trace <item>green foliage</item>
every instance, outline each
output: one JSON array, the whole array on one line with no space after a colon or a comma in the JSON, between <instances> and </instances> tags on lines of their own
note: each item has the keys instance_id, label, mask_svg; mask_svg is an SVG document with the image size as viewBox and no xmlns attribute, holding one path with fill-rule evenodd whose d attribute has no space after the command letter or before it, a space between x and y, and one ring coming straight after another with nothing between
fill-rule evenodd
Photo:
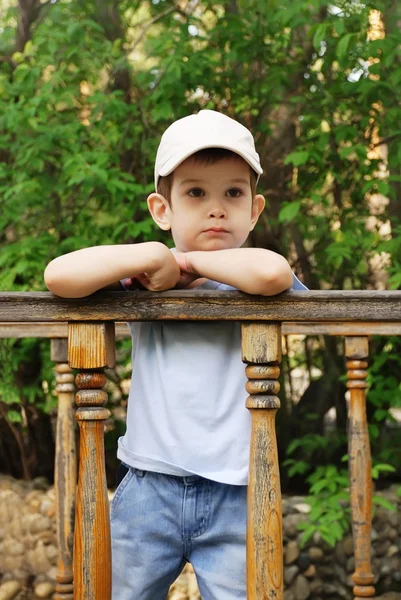
<instances>
[{"instance_id":1,"label":"green foliage","mask_svg":"<svg viewBox=\"0 0 401 600\"><path fill-rule=\"evenodd\" d=\"M62 0L45 8L22 52L11 54L12 64L5 62L0 77L0 153L1 229L9 233L2 257L1 289L43 289L42 266L56 255L88 245L145 240L160 236L147 213L145 199L152 186L152 164L159 137L168 122L203 107L224 110L252 127L267 170L260 184L273 208L266 225L283 249L291 247L291 225L297 228L310 258L309 265L315 282L335 288L363 288L372 281L368 260L388 244L375 228L366 231L370 195L376 192L393 195L392 180L378 175L383 159L368 153L378 139L399 130L400 108L393 102L401 93L401 79L397 65L398 32L392 32L383 39L369 38L369 11L382 5L348 2L334 10L324 1L287 0L280 3L203 3L200 8L179 13L161 3L120 3L115 30L93 2L72 3ZM285 148L273 167L286 174L295 169L295 178L284 177L277 207L270 191L270 143L278 137L282 127ZM3 53L10 52L16 24L14 7L4 16ZM290 145L285 122L297 120L297 138ZM401 156L400 135L393 135L390 157ZM399 270L394 262L391 285L399 286Z\"/></svg>"},{"instance_id":2,"label":"green foliage","mask_svg":"<svg viewBox=\"0 0 401 600\"><path fill-rule=\"evenodd\" d=\"M6 417L12 422L21 422L21 414L13 408L13 406L19 404L20 399L18 391L15 385L15 381L14 377L16 370L16 356L13 352L14 340L6 339L0 339L0 359L2 366L2 375L0 381L0 397L7 407L6 410Z\"/></svg>"},{"instance_id":3,"label":"green foliage","mask_svg":"<svg viewBox=\"0 0 401 600\"><path fill-rule=\"evenodd\" d=\"M351 524L349 488L349 471L332 463L336 450L344 444L344 437L336 433L331 435L322 436L309 434L293 439L286 450L288 458L284 461L289 477L295 477L300 475L305 478L309 489L307 501L311 507L307 522L300 523L299 528L304 532L301 539L303 546L316 532L332 547L349 531ZM376 480L396 471L395 467L391 464L374 461L372 467L372 479ZM394 505L381 496L373 495L373 504L392 511L396 510ZM293 457L300 449L302 453L302 459ZM348 462L348 455L343 455L341 463Z\"/></svg>"},{"instance_id":4,"label":"green foliage","mask_svg":"<svg viewBox=\"0 0 401 600\"><path fill-rule=\"evenodd\" d=\"M378 461L390 465L394 468L400 469L401 459L401 444L399 438L399 427L392 410L399 410L401 406L401 384L398 375L401 368L401 340L397 337L391 337L386 340L378 338L372 344L372 363L369 369L368 381L370 385L368 393L369 427L371 441L375 455ZM379 351L375 352L376 347Z\"/></svg>"},{"instance_id":5,"label":"green foliage","mask_svg":"<svg viewBox=\"0 0 401 600\"><path fill-rule=\"evenodd\" d=\"M300 543L305 544L317 531L321 535L322 539L331 546L333 546L342 539L345 533L349 530L350 520L349 495L346 490L349 484L347 471L344 469L339 469L333 465L319 467L307 478L310 485L308 501L310 505L311 510L308 516L308 521L300 524L299 529L304 531Z\"/></svg>"}]
</instances>

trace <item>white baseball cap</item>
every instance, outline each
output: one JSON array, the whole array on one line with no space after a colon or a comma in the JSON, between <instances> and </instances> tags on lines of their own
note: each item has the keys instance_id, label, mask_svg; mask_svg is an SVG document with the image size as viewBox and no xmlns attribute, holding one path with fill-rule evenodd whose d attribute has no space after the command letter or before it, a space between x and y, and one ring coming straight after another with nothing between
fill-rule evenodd
<instances>
[{"instance_id":1,"label":"white baseball cap","mask_svg":"<svg viewBox=\"0 0 401 600\"><path fill-rule=\"evenodd\" d=\"M211 110L201 110L201 111L178 120L168 127L161 139L156 156L154 177L156 191L159 177L169 175L186 159L198 151L207 148L219 148L230 150L243 158L257 174L257 179L263 172L258 154L255 149L253 136L248 129L233 119L221 113Z\"/></svg>"}]
</instances>

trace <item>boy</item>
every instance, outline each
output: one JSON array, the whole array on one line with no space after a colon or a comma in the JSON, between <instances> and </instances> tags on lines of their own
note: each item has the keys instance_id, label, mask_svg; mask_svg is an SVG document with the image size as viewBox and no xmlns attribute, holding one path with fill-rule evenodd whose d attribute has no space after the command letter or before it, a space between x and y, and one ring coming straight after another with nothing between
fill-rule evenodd
<instances>
[{"instance_id":1,"label":"boy","mask_svg":"<svg viewBox=\"0 0 401 600\"><path fill-rule=\"evenodd\" d=\"M111 505L113 568L113 600L162 600L188 560L193 564L203 600L246 599L245 552L246 514L246 492L250 431L250 417L246 408L245 375L241 357L241 333L239 323L211 322L130 323L133 342L133 374L127 414L127 431L119 441L120 481ZM156 292L178 287L227 290L239 289L250 294L274 295L291 287L302 288L284 258L268 250L242 247L265 205L264 197L254 191L262 170L251 133L237 122L217 112L205 110L174 122L164 133L158 149L155 166L155 190L148 198L148 206L153 219L162 230L171 230L175 252L158 242L88 248L57 258L49 264L45 272L46 285L53 293L66 297L82 297L120 281L125 288L141 286Z\"/></svg>"}]
</instances>

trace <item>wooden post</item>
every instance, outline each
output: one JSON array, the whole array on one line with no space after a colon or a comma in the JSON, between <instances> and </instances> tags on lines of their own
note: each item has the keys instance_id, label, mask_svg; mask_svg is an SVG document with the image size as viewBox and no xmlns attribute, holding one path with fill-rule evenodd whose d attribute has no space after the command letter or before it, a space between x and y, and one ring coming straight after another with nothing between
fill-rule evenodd
<instances>
[{"instance_id":1,"label":"wooden post","mask_svg":"<svg viewBox=\"0 0 401 600\"><path fill-rule=\"evenodd\" d=\"M105 367L113 367L115 362L114 322L69 323L69 363L72 368L83 370L76 376L76 383L79 390L76 395L76 401L79 407L76 414L80 431L80 453L74 545L74 600L111 600L111 550L109 508L106 480L104 450L104 421L109 417L109 412L104 406L107 402L107 393L102 389L107 381L103 371Z\"/></svg>"},{"instance_id":2,"label":"wooden post","mask_svg":"<svg viewBox=\"0 0 401 600\"><path fill-rule=\"evenodd\" d=\"M280 482L275 425L275 415L280 404L277 394L280 388L278 381L280 371L279 364L281 357L281 326L276 323L247 323L242 325L242 360L247 363L246 372L248 379L246 388L250 395L245 403L251 413L252 425L248 495L247 552L247 600L282 600L283 594L282 512Z\"/></svg>"},{"instance_id":3,"label":"wooden post","mask_svg":"<svg viewBox=\"0 0 401 600\"><path fill-rule=\"evenodd\" d=\"M53 600L73 600L72 553L74 532L75 496L77 484L77 460L75 448L75 433L73 409L75 387L73 374L68 364L68 342L66 338L61 339L53 338L50 343L50 357L56 364L54 369L56 373L56 389L58 402L56 440L56 457L54 475L54 484L56 496L56 506L57 542L58 554L56 584L56 592L53 596Z\"/></svg>"},{"instance_id":4,"label":"wooden post","mask_svg":"<svg viewBox=\"0 0 401 600\"><path fill-rule=\"evenodd\" d=\"M371 567L371 534L372 500L371 457L366 411L366 400L365 396L369 348L368 350L368 338L364 336L354 336L345 338L345 351L348 382L347 386L350 391L349 432L349 462L352 524L354 544L355 568L353 579L355 584L353 591L356 600L373 597L375 595L374 578Z\"/></svg>"}]
</instances>

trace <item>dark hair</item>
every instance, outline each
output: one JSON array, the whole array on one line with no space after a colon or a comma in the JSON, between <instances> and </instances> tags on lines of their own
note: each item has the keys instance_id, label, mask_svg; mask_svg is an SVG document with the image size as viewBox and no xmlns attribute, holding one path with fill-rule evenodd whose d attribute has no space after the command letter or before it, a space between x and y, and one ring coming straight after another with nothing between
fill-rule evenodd
<instances>
[{"instance_id":1,"label":"dark hair","mask_svg":"<svg viewBox=\"0 0 401 600\"><path fill-rule=\"evenodd\" d=\"M233 151L220 148L206 148L199 151L190 156L196 161L204 165L211 165L221 161L240 156ZM157 191L166 198L169 204L171 201L171 192L173 183L174 171L172 173L164 177L160 177L158 182ZM250 184L253 198L255 196L256 190L257 175L253 169L249 166L250 172Z\"/></svg>"}]
</instances>

